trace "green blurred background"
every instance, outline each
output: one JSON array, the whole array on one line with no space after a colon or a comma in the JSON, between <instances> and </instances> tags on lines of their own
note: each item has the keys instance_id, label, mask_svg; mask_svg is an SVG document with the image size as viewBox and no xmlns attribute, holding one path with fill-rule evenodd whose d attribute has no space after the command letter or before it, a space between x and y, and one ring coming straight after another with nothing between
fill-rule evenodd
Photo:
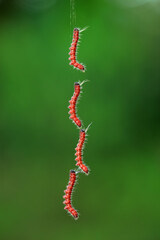
<instances>
[{"instance_id":1,"label":"green blurred background","mask_svg":"<svg viewBox=\"0 0 160 240\"><path fill-rule=\"evenodd\" d=\"M0 0L0 106L1 111L0 126L0 240L23 240L84 239L133 240L160 240L160 87L160 6L159 1L100 0L76 1L76 26L81 28L89 26L87 30L83 32L77 60L86 64L88 70L84 73L75 70L69 65L68 54L72 36L72 25L70 25L70 1L37 0ZM94 122L88 132L89 136L84 152L84 160L92 171L88 177L83 174L79 174L79 179L73 197L73 204L80 214L80 218L76 222L64 210L62 195L69 178L69 170L75 168L74 149L78 140L78 131L69 119L68 110L68 101L73 93L74 81L89 79L90 81L83 85L83 93L78 106L78 114L83 121L85 128L90 122Z\"/></svg>"}]
</instances>

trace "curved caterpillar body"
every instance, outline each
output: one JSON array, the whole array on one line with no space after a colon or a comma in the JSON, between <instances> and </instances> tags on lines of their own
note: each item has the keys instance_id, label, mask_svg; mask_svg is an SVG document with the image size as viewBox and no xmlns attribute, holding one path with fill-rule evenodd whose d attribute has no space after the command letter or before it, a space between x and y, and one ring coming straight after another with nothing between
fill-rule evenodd
<instances>
[{"instance_id":1,"label":"curved caterpillar body","mask_svg":"<svg viewBox=\"0 0 160 240\"><path fill-rule=\"evenodd\" d=\"M70 104L68 108L71 110L69 111L70 117L68 118L72 119L75 124L79 127L81 127L81 122L79 118L77 117L76 110L76 105L78 98L80 94L81 86L77 81L74 85L74 93L70 101L69 102Z\"/></svg>"},{"instance_id":2,"label":"curved caterpillar body","mask_svg":"<svg viewBox=\"0 0 160 240\"><path fill-rule=\"evenodd\" d=\"M64 190L65 194L63 197L65 200L63 203L66 205L64 208L65 209L71 214L71 216L75 218L76 219L78 219L78 213L73 207L71 201L71 197L72 193L76 180L76 173L73 169L72 171L71 169L70 174L69 182L65 191Z\"/></svg>"},{"instance_id":3,"label":"curved caterpillar body","mask_svg":"<svg viewBox=\"0 0 160 240\"><path fill-rule=\"evenodd\" d=\"M70 54L69 60L71 60L70 65L72 65L76 68L84 72L85 72L85 68L84 65L81 64L77 62L76 58L77 46L79 38L79 33L82 31L84 30L81 30L81 31L77 28L74 28L73 34L73 38L71 46L69 49L70 49L69 56Z\"/></svg>"},{"instance_id":4,"label":"curved caterpillar body","mask_svg":"<svg viewBox=\"0 0 160 240\"><path fill-rule=\"evenodd\" d=\"M69 100L70 105L67 107L71 110L68 112L70 115L70 117L68 118L72 119L75 124L79 127L81 127L82 123L81 125L81 120L77 117L76 108L77 101L81 92L81 87L84 83L88 81L89 80L84 80L83 82L79 83L80 82L75 82L74 87L74 93L70 101Z\"/></svg>"},{"instance_id":5,"label":"curved caterpillar body","mask_svg":"<svg viewBox=\"0 0 160 240\"><path fill-rule=\"evenodd\" d=\"M83 163L83 152L82 154L84 146L84 145L86 138L86 133L88 128L85 130L81 129L80 131L80 135L78 143L76 148L75 149L76 151L75 156L76 154L76 158L75 160L77 161L76 165L79 166L84 173L88 174L89 170L87 166Z\"/></svg>"}]
</instances>

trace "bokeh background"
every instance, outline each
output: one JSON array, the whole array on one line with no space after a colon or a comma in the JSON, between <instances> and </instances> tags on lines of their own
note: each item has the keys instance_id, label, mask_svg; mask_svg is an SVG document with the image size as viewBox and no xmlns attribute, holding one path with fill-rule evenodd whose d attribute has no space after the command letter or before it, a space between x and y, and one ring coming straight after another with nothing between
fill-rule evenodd
<instances>
[{"instance_id":1,"label":"bokeh background","mask_svg":"<svg viewBox=\"0 0 160 240\"><path fill-rule=\"evenodd\" d=\"M70 24L70 1L41 0L0 0L0 7L0 147L0 240L29 240L78 239L139 240L160 240L160 90L160 1L146 0L132 1L122 0L103 0L75 1L76 19L76 26L81 28L89 26L87 30L83 32L77 60L86 63L87 71L83 73L74 69L69 65L68 54L72 36L72 24ZM83 86L83 93L78 106L78 113L83 122L84 127L93 122L88 132L89 136L84 152L84 160L91 170L90 176L79 174L79 178L73 197L73 204L80 214L78 221L74 221L63 209L63 192L68 181L70 169L75 169L74 152L78 139L79 132L68 118L68 101L73 93L74 81L89 79Z\"/></svg>"}]
</instances>

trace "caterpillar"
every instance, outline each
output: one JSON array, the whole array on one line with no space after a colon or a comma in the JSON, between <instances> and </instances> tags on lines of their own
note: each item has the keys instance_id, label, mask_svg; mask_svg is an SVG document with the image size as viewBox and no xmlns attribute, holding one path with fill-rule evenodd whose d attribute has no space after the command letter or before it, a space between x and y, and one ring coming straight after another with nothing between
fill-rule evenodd
<instances>
[{"instance_id":1,"label":"caterpillar","mask_svg":"<svg viewBox=\"0 0 160 240\"><path fill-rule=\"evenodd\" d=\"M80 135L78 143L75 149L76 150L75 157L76 155L76 159L75 160L77 161L76 166L80 166L79 167L83 172L87 174L89 173L89 169L88 168L83 162L83 152L82 154L84 146L84 145L86 138L86 134L91 124L87 127L87 129L86 130L82 129L80 131Z\"/></svg>"},{"instance_id":2,"label":"caterpillar","mask_svg":"<svg viewBox=\"0 0 160 240\"><path fill-rule=\"evenodd\" d=\"M77 101L81 91L81 87L84 82L89 81L87 80L83 81L82 83L76 82L75 81L74 88L74 93L70 101L69 102L70 104L68 108L71 110L68 112L70 115L70 117L68 118L72 119L75 124L79 127L81 127L82 123L81 125L81 121L77 116L76 111L76 107Z\"/></svg>"},{"instance_id":3,"label":"caterpillar","mask_svg":"<svg viewBox=\"0 0 160 240\"><path fill-rule=\"evenodd\" d=\"M65 191L64 190L65 194L63 197L65 200L63 203L66 205L64 208L66 210L70 213L72 217L77 220L78 218L78 213L73 207L71 201L71 197L72 193L76 180L76 172L74 170L70 170L70 173L69 182Z\"/></svg>"},{"instance_id":4,"label":"caterpillar","mask_svg":"<svg viewBox=\"0 0 160 240\"><path fill-rule=\"evenodd\" d=\"M76 68L84 72L85 72L85 68L84 65L81 64L77 62L76 58L77 46L79 38L79 36L80 32L84 31L86 28L81 30L77 28L74 28L73 34L73 38L70 49L69 55L70 55L69 59L70 61L70 65L72 65Z\"/></svg>"}]
</instances>

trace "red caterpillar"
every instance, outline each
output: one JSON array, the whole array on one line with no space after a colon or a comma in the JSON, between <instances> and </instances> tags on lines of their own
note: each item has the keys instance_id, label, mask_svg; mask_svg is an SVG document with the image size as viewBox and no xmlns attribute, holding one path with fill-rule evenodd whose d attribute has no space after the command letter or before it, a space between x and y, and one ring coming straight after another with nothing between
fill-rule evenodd
<instances>
[{"instance_id":1,"label":"red caterpillar","mask_svg":"<svg viewBox=\"0 0 160 240\"><path fill-rule=\"evenodd\" d=\"M77 62L76 57L77 45L79 38L79 33L83 31L86 29L81 30L81 31L77 28L74 28L73 34L73 38L71 46L69 49L70 49L69 56L70 54L69 60L71 60L70 65L72 65L76 68L83 71L84 72L85 72L85 68L84 65L81 64Z\"/></svg>"},{"instance_id":2,"label":"red caterpillar","mask_svg":"<svg viewBox=\"0 0 160 240\"><path fill-rule=\"evenodd\" d=\"M81 158L83 158L82 154L83 156L82 150L83 152L84 145L86 138L86 134L88 130L88 129L91 124L87 127L87 129L86 130L82 129L80 131L80 135L78 143L76 149L75 147L76 152L75 155L77 156L75 160L77 161L76 165L80 167L82 171L86 173L87 175L89 171L87 166L83 163L83 159Z\"/></svg>"},{"instance_id":3,"label":"red caterpillar","mask_svg":"<svg viewBox=\"0 0 160 240\"><path fill-rule=\"evenodd\" d=\"M76 105L78 98L80 94L82 84L87 81L89 80L86 80L81 83L75 82L74 87L74 93L70 101L69 102L70 104L68 108L71 110L69 111L70 117L68 118L72 119L75 124L79 127L81 127L81 122L79 118L77 117L76 110Z\"/></svg>"},{"instance_id":4,"label":"red caterpillar","mask_svg":"<svg viewBox=\"0 0 160 240\"><path fill-rule=\"evenodd\" d=\"M76 172L73 170L71 170L70 173L69 184L68 182L67 189L63 192L65 192L65 195L62 197L66 200L63 202L66 206L63 208L67 210L68 210L68 211L71 215L72 216L76 219L78 219L78 213L73 207L71 203L71 196L73 189L74 186L76 181Z\"/></svg>"}]
</instances>

